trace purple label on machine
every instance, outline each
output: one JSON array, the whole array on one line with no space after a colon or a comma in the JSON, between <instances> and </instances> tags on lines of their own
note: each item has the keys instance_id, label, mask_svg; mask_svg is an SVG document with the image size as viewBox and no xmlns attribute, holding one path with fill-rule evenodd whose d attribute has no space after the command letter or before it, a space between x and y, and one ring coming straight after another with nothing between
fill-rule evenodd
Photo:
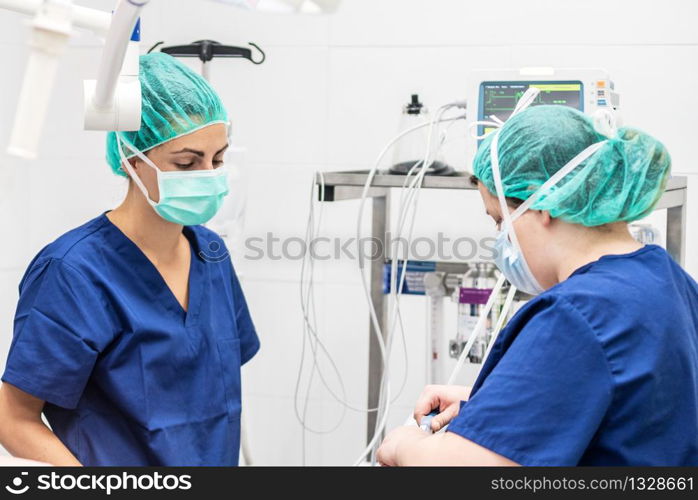
<instances>
[{"instance_id":1,"label":"purple label on machine","mask_svg":"<svg viewBox=\"0 0 698 500\"><path fill-rule=\"evenodd\" d=\"M493 290L491 289L464 288L460 288L459 299L459 304L471 304L482 305L486 304L488 299Z\"/></svg>"}]
</instances>

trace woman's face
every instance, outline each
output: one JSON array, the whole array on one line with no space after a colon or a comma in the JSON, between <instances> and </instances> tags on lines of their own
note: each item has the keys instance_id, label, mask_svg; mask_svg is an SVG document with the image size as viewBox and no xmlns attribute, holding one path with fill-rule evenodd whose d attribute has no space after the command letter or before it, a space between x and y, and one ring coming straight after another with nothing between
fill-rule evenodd
<instances>
[{"instance_id":1,"label":"woman's face","mask_svg":"<svg viewBox=\"0 0 698 500\"><path fill-rule=\"evenodd\" d=\"M527 210L513 222L514 229L528 266L540 285L546 289L557 283L555 268L548 256L551 236L550 229L552 219L547 212L535 210ZM494 195L480 182L478 188L486 209L487 214L493 218L499 231L503 220L498 198ZM515 211L513 207L508 207L510 212Z\"/></svg>"},{"instance_id":2,"label":"woman's face","mask_svg":"<svg viewBox=\"0 0 698 500\"><path fill-rule=\"evenodd\" d=\"M213 124L190 134L169 141L148 151L146 155L162 172L171 171L213 170L222 166L224 153L228 147L227 130L225 124ZM155 202L159 202L159 194L156 171L150 166L135 156L131 161L134 169L146 187L151 199Z\"/></svg>"}]
</instances>

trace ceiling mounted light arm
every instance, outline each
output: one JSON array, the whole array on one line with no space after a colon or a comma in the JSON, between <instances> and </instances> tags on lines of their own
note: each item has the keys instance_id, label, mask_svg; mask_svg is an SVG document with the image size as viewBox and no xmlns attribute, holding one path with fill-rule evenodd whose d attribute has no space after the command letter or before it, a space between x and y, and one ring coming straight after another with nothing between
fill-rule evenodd
<instances>
[{"instance_id":1,"label":"ceiling mounted light arm","mask_svg":"<svg viewBox=\"0 0 698 500\"><path fill-rule=\"evenodd\" d=\"M121 71L128 46L137 23L142 9L150 0L122 0L118 5L114 13L110 29L106 41L98 73L98 82L94 98L94 105L98 108L104 108L112 105L118 77Z\"/></svg>"},{"instance_id":2,"label":"ceiling mounted light arm","mask_svg":"<svg viewBox=\"0 0 698 500\"><path fill-rule=\"evenodd\" d=\"M26 159L33 159L37 157L39 144L61 56L66 48L74 27L90 30L99 36L104 36L108 31L111 21L111 13L75 5L71 0L0 0L0 7L12 11L33 16L33 20L29 22L30 31L29 48L29 55L21 88L7 152L14 156Z\"/></svg>"},{"instance_id":3,"label":"ceiling mounted light arm","mask_svg":"<svg viewBox=\"0 0 698 500\"><path fill-rule=\"evenodd\" d=\"M141 11L149 2L149 0L121 0L114 12L99 67L97 80L85 80L85 130L108 130L121 131L138 130L140 126L141 102L141 92L138 77L138 45L141 37L138 24Z\"/></svg>"},{"instance_id":4,"label":"ceiling mounted light arm","mask_svg":"<svg viewBox=\"0 0 698 500\"><path fill-rule=\"evenodd\" d=\"M8 151L13 155L28 158L35 158L60 57L71 35L71 28L87 29L99 36L106 36L106 43L100 63L98 79L85 81L85 130L125 131L140 129L141 105L141 91L138 76L138 35L131 37L141 11L150 0L120 0L113 14L73 4L72 0L0 0L0 8L35 16L32 26L31 50ZM330 13L336 10L341 0L216 0L243 9L268 12L307 13ZM250 44L261 52L261 60L252 58L252 52L240 54L256 64L261 64L265 58L264 52L256 45Z\"/></svg>"},{"instance_id":5,"label":"ceiling mounted light arm","mask_svg":"<svg viewBox=\"0 0 698 500\"><path fill-rule=\"evenodd\" d=\"M26 159L33 159L37 157L41 133L47 112L60 59L67 45L72 32L71 14L72 0L47 0L42 2L30 24L31 29L29 56L19 97L13 126L7 151L11 155Z\"/></svg>"},{"instance_id":6,"label":"ceiling mounted light arm","mask_svg":"<svg viewBox=\"0 0 698 500\"><path fill-rule=\"evenodd\" d=\"M72 25L77 28L85 29L91 31L99 36L105 36L109 29L111 22L111 13L92 8L76 5L71 5L71 13ZM45 0L0 0L0 7L5 9L32 16L36 15Z\"/></svg>"}]
</instances>

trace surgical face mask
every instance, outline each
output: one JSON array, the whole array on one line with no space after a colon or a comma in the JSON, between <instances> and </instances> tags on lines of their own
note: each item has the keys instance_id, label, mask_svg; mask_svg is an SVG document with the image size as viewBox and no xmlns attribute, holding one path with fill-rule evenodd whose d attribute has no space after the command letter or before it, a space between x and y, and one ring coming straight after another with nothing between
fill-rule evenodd
<instances>
[{"instance_id":1,"label":"surgical face mask","mask_svg":"<svg viewBox=\"0 0 698 500\"><path fill-rule=\"evenodd\" d=\"M544 291L531 271L520 248L512 222L524 212L515 213L515 217L510 215L501 181L497 150L499 132L498 130L491 144L491 160L495 185L500 203L503 221L495 241L495 264L513 286L526 293L533 295L538 295Z\"/></svg>"},{"instance_id":2,"label":"surgical face mask","mask_svg":"<svg viewBox=\"0 0 698 500\"><path fill-rule=\"evenodd\" d=\"M188 226L204 224L214 217L222 205L224 197L229 193L228 185L227 170L223 167L212 170L172 171L162 171L148 158L144 154L122 140L117 132L117 137L122 163L149 203L162 218L173 223ZM159 191L159 202L154 202L150 197L146 188L126 157L123 151L124 146L128 147L138 157L156 171Z\"/></svg>"},{"instance_id":3,"label":"surgical face mask","mask_svg":"<svg viewBox=\"0 0 698 500\"><path fill-rule=\"evenodd\" d=\"M497 130L490 146L491 162L494 180L503 220L502 227L495 240L495 264L513 286L531 295L537 295L545 291L531 271L525 259L512 223L517 219L541 196L599 149L607 141L601 141L591 145L571 160L550 178L511 214L507 205L502 181L498 155L498 148L499 130Z\"/></svg>"},{"instance_id":4,"label":"surgical face mask","mask_svg":"<svg viewBox=\"0 0 698 500\"><path fill-rule=\"evenodd\" d=\"M509 236L509 232L505 230L500 230L496 236L495 245L495 264L513 286L531 295L537 295L545 291L538 282L528 266L520 248L514 245Z\"/></svg>"}]
</instances>

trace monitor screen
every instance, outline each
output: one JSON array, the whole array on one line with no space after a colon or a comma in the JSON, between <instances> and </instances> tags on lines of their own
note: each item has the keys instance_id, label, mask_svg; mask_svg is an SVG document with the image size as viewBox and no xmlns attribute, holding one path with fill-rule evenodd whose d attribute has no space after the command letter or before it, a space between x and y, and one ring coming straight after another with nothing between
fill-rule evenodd
<instances>
[{"instance_id":1,"label":"monitor screen","mask_svg":"<svg viewBox=\"0 0 698 500\"><path fill-rule=\"evenodd\" d=\"M508 119L518 101L528 88L533 87L541 90L532 105L565 105L583 111L583 85L581 81L519 81L517 82L483 82L480 87L480 93L479 120L488 120L492 114L504 122ZM481 126L478 131L480 135L485 134L493 129Z\"/></svg>"}]
</instances>

